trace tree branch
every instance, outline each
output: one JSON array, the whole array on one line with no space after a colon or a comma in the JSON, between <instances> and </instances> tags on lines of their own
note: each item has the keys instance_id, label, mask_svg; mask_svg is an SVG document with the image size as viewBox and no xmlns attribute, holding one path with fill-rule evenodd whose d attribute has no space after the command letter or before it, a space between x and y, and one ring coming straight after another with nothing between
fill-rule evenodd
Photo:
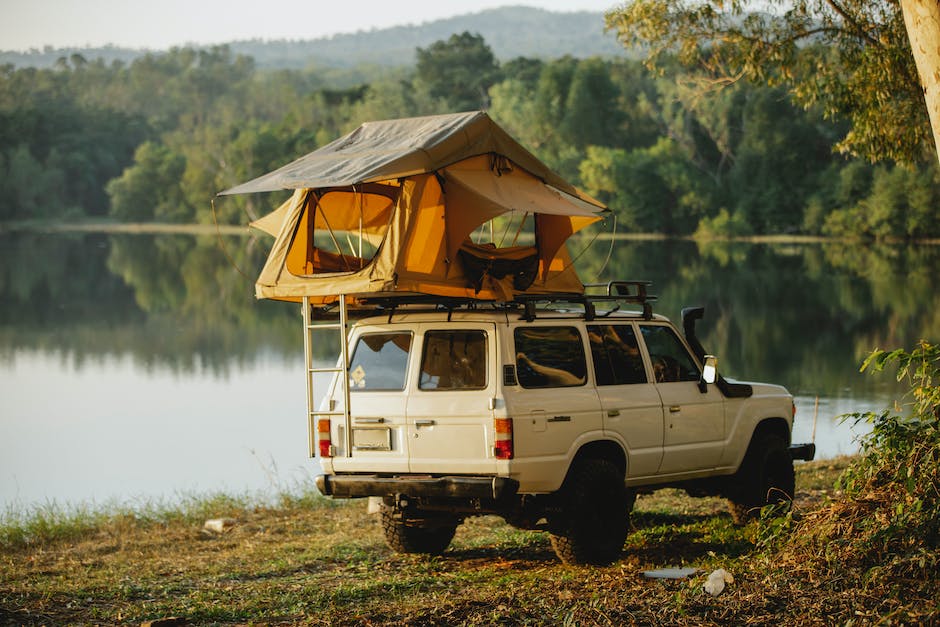
<instances>
[{"instance_id":1,"label":"tree branch","mask_svg":"<svg viewBox=\"0 0 940 627\"><path fill-rule=\"evenodd\" d=\"M848 23L853 27L857 34L870 43L875 46L882 47L881 43L867 32L848 12L834 0L825 0L826 3L839 15Z\"/></svg>"}]
</instances>

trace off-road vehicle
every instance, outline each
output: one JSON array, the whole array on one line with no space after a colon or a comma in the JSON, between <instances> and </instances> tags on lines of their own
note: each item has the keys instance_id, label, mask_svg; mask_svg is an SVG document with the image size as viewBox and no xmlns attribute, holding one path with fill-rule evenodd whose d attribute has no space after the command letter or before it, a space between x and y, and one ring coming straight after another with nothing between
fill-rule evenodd
<instances>
[{"instance_id":1,"label":"off-road vehicle","mask_svg":"<svg viewBox=\"0 0 940 627\"><path fill-rule=\"evenodd\" d=\"M460 522L473 515L498 514L515 527L549 531L556 554L566 563L608 564L619 556L628 530L628 519L637 493L668 486L685 488L691 495L724 495L738 523L768 504L789 501L794 493L793 459L813 459L813 445L790 446L795 405L789 392L776 384L731 382L717 374L715 357L706 354L694 332L703 308L683 309L683 333L664 317L652 313L646 282L618 281L573 297L521 297L509 303L437 298L378 300L353 324L344 310L339 328L349 329L337 369L316 369L336 372L322 404L313 411L313 442L324 472L316 481L320 491L335 498L370 497L371 509L380 511L385 538L396 551L437 554L447 549ZM307 336L320 327L317 310L306 307ZM622 310L630 304L640 305L638 311Z\"/></svg>"},{"instance_id":2,"label":"off-road vehicle","mask_svg":"<svg viewBox=\"0 0 940 627\"><path fill-rule=\"evenodd\" d=\"M251 225L275 238L255 285L257 297L300 303L304 318L309 446L322 462L321 492L336 497L367 497L380 510L387 540L397 550L438 554L447 547L462 519L494 512L518 527L548 530L558 555L566 562L605 563L617 558L627 532L629 514L636 491L677 484L696 494L725 494L738 520L764 504L790 498L794 484L792 458L811 458L812 446L790 447L793 400L781 386L724 381L694 335L701 308L683 314L684 334L652 311L646 283L621 281L585 290L568 247L573 235L612 216L603 203L561 178L481 111L364 123L352 132L270 172L222 192L219 196L293 190L291 197ZM335 367L320 367L313 359L317 331L337 332L340 356ZM312 389L317 374L334 373L329 391L322 397Z\"/></svg>"}]
</instances>

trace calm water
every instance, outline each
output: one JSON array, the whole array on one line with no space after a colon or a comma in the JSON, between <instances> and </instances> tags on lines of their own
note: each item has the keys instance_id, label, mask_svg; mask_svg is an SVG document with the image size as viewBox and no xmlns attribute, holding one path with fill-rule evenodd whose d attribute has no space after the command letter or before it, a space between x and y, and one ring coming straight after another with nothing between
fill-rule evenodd
<instances>
[{"instance_id":1,"label":"calm water","mask_svg":"<svg viewBox=\"0 0 940 627\"><path fill-rule=\"evenodd\" d=\"M179 495L223 490L236 493L285 489L309 479L319 467L307 457L300 313L296 305L254 301L252 279L263 261L267 243L245 237L226 237L225 246L239 268L232 268L213 236L0 233L0 509L50 501L61 503L176 499ZM816 416L816 440L822 458L855 451L850 425L836 420L840 414L888 407L899 394L890 378L858 374L858 364L873 347L910 346L918 337L940 339L940 319L934 280L940 269L940 250L931 247L900 249L826 245L714 245L701 248L694 243L617 241L605 267L609 242L595 242L577 261L583 279L650 278L660 299L655 310L675 318L683 305L706 305L706 319L699 325L706 349L720 356L720 368L727 376L784 383L797 397L798 411L794 440L810 441Z\"/></svg>"}]
</instances>

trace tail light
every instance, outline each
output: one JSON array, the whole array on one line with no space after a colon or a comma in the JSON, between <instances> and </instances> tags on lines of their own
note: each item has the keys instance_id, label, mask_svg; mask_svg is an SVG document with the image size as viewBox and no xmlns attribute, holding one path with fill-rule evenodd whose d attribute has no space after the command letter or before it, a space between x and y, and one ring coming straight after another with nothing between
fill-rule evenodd
<instances>
[{"instance_id":1,"label":"tail light","mask_svg":"<svg viewBox=\"0 0 940 627\"><path fill-rule=\"evenodd\" d=\"M513 427L511 418L497 418L494 420L495 430L495 441L494 454L497 459L512 459L514 454L513 443Z\"/></svg>"},{"instance_id":2,"label":"tail light","mask_svg":"<svg viewBox=\"0 0 940 627\"><path fill-rule=\"evenodd\" d=\"M331 440L330 421L329 419L319 419L317 422L317 430L318 450L320 458L325 458L332 457L333 448Z\"/></svg>"}]
</instances>

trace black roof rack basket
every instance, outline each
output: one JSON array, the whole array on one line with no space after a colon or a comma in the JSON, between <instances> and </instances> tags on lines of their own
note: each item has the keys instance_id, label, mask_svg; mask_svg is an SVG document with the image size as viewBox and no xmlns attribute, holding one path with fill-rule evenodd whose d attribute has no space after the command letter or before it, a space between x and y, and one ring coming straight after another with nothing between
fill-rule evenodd
<instances>
[{"instance_id":1,"label":"black roof rack basket","mask_svg":"<svg viewBox=\"0 0 940 627\"><path fill-rule=\"evenodd\" d=\"M587 320L593 320L596 316L595 303L617 303L615 310L623 303L638 304L642 306L643 315L645 319L652 319L652 302L658 298L648 293L647 288L653 283L649 281L622 280L605 283L585 284L585 294L531 295L520 295L514 300L525 307L523 318L529 321L534 320L536 316L535 304L540 303L566 303L579 304L584 307L584 315Z\"/></svg>"}]
</instances>

